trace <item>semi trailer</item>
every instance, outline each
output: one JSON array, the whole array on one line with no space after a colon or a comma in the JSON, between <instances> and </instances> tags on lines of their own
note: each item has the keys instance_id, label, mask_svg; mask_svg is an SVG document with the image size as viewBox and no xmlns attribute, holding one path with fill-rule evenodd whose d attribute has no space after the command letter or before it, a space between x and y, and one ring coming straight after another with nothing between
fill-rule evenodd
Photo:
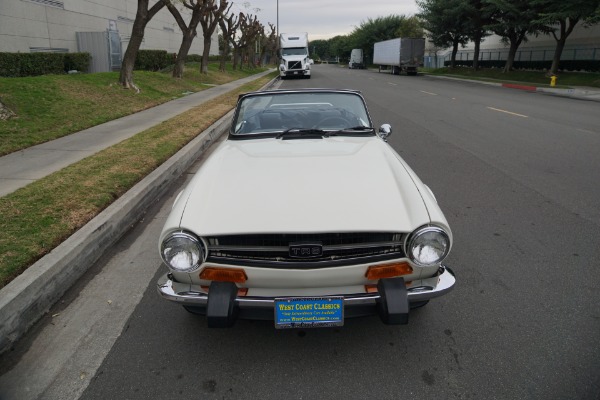
<instances>
[{"instance_id":1,"label":"semi trailer","mask_svg":"<svg viewBox=\"0 0 600 400\"><path fill-rule=\"evenodd\" d=\"M379 71L384 67L391 67L391 73L397 75L404 71L408 75L417 75L418 67L423 66L423 61L425 45L425 38L397 38L380 42L374 43L373 64L379 66Z\"/></svg>"}]
</instances>

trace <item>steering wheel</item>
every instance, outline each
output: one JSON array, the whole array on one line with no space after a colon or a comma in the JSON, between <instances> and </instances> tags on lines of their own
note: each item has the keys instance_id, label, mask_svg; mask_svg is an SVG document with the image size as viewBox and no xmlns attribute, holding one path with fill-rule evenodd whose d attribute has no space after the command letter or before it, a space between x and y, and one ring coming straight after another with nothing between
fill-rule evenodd
<instances>
[{"instance_id":1,"label":"steering wheel","mask_svg":"<svg viewBox=\"0 0 600 400\"><path fill-rule=\"evenodd\" d=\"M316 124L312 127L313 129L325 126L326 127L336 127L340 126L345 127L349 126L349 121L342 117L334 116L332 117L327 117L321 120Z\"/></svg>"}]
</instances>

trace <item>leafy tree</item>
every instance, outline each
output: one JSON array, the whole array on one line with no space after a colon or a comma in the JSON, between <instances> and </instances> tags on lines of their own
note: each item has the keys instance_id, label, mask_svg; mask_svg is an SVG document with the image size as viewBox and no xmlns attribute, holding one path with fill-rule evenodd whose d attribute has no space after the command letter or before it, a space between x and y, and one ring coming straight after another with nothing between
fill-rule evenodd
<instances>
[{"instance_id":1,"label":"leafy tree","mask_svg":"<svg viewBox=\"0 0 600 400\"><path fill-rule=\"evenodd\" d=\"M557 73L562 53L567 39L577 24L581 22L585 28L586 27L600 22L600 2L597 0L535 0L534 4L541 10L537 20L535 22L545 25L548 30L554 38L556 42L556 47L551 68L548 74L552 75Z\"/></svg>"},{"instance_id":2,"label":"leafy tree","mask_svg":"<svg viewBox=\"0 0 600 400\"><path fill-rule=\"evenodd\" d=\"M328 59L330 56L330 40L314 40L310 42L310 46L312 50L311 58L318 59Z\"/></svg>"},{"instance_id":3,"label":"leafy tree","mask_svg":"<svg viewBox=\"0 0 600 400\"><path fill-rule=\"evenodd\" d=\"M411 29L411 23L406 23L408 17L401 15L391 15L384 17L379 17L375 19L370 18L366 21L361 22L360 26L355 29L349 36L342 54L344 58L349 58L350 53L353 48L361 48L366 55L372 53L375 43L378 42L391 39L398 37L397 34L405 26L407 34ZM366 56L367 60L370 57Z\"/></svg>"},{"instance_id":4,"label":"leafy tree","mask_svg":"<svg viewBox=\"0 0 600 400\"><path fill-rule=\"evenodd\" d=\"M527 35L535 35L547 31L543 24L534 22L540 18L539 6L534 4L533 0L483 0L487 11L491 17L491 21L488 27L491 31L501 37L503 42L510 45L507 59L504 68L504 72L508 72L512 69L516 53L518 48L522 43L527 41Z\"/></svg>"},{"instance_id":5,"label":"leafy tree","mask_svg":"<svg viewBox=\"0 0 600 400\"><path fill-rule=\"evenodd\" d=\"M427 31L427 35L435 46L446 48L447 47L452 47L450 67L454 68L459 45L464 47L469 39L469 23L465 17L468 4L466 0L417 0L417 4L420 9L420 13L416 15L423 21L423 27Z\"/></svg>"},{"instance_id":6,"label":"leafy tree","mask_svg":"<svg viewBox=\"0 0 600 400\"><path fill-rule=\"evenodd\" d=\"M339 35L329 39L331 55L335 57L340 57L345 58L349 57L352 48L350 44L350 37L347 35Z\"/></svg>"},{"instance_id":7,"label":"leafy tree","mask_svg":"<svg viewBox=\"0 0 600 400\"><path fill-rule=\"evenodd\" d=\"M133 87L137 89L133 82L133 70L138 52L144 37L145 29L147 24L166 4L170 0L159 0L151 7L149 7L149 0L138 0L136 15L132 29L131 36L128 46L124 55L121 67L119 82L123 87L128 89Z\"/></svg>"},{"instance_id":8,"label":"leafy tree","mask_svg":"<svg viewBox=\"0 0 600 400\"><path fill-rule=\"evenodd\" d=\"M400 27L396 30L395 37L406 38L420 38L424 37L424 32L422 23L420 19L416 16L411 16L400 21L401 23Z\"/></svg>"},{"instance_id":9,"label":"leafy tree","mask_svg":"<svg viewBox=\"0 0 600 400\"><path fill-rule=\"evenodd\" d=\"M483 5L482 0L466 0L466 13L468 37L474 44L473 70L478 70L478 65L481 43L484 37L490 34L487 27L491 22L491 10Z\"/></svg>"}]
</instances>

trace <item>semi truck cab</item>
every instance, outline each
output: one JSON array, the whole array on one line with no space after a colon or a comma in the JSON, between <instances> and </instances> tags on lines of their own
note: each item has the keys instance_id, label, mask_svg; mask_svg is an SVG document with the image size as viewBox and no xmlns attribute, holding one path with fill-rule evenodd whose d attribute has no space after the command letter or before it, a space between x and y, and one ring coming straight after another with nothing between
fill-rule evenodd
<instances>
[{"instance_id":1,"label":"semi truck cab","mask_svg":"<svg viewBox=\"0 0 600 400\"><path fill-rule=\"evenodd\" d=\"M280 36L280 59L279 72L281 79L285 79L289 77L310 78L311 74L310 66L312 61L309 59L308 44L308 33L298 33L292 34L282 33Z\"/></svg>"}]
</instances>

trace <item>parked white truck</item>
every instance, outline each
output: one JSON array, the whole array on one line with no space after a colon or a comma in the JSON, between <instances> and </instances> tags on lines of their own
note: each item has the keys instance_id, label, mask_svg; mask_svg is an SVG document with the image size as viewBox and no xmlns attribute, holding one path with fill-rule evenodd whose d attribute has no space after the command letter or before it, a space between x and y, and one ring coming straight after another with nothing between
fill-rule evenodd
<instances>
[{"instance_id":1,"label":"parked white truck","mask_svg":"<svg viewBox=\"0 0 600 400\"><path fill-rule=\"evenodd\" d=\"M349 69L364 69L365 65L363 61L363 53L362 49L353 49L351 52L349 64Z\"/></svg>"},{"instance_id":2,"label":"parked white truck","mask_svg":"<svg viewBox=\"0 0 600 400\"><path fill-rule=\"evenodd\" d=\"M279 73L282 80L288 77L297 77L310 78L311 74L310 66L311 62L308 49L308 34L304 32L302 33L280 33L280 60Z\"/></svg>"},{"instance_id":3,"label":"parked white truck","mask_svg":"<svg viewBox=\"0 0 600 400\"><path fill-rule=\"evenodd\" d=\"M373 64L379 65L379 72L382 66L391 67L391 74L398 74L404 71L409 75L417 75L417 71L418 67L423 65L425 42L425 38L398 38L379 42L374 44Z\"/></svg>"}]
</instances>

